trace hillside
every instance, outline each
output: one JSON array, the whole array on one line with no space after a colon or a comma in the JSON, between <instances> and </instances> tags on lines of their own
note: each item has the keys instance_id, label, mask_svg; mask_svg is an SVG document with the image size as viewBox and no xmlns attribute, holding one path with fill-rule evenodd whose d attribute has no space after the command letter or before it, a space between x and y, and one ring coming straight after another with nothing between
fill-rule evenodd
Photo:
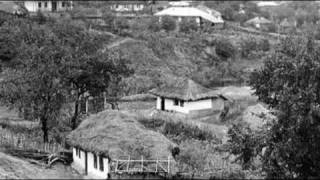
<instances>
[{"instance_id":1,"label":"hillside","mask_svg":"<svg viewBox=\"0 0 320 180\"><path fill-rule=\"evenodd\" d=\"M211 34L182 34L157 32L159 33L141 32L137 34L132 32L131 38L124 38L108 44L110 50L118 52L123 58L127 60L127 64L135 71L135 75L126 80L127 86L126 93L131 94L144 93L151 89L169 81L174 77L187 77L193 79L203 85L212 88L218 86L243 83L248 79L249 72L256 68L260 67L264 58L268 53L268 51L252 50L248 50L254 52L247 57L242 57L243 47L247 45L242 42L251 41L258 43L267 38L265 36L242 32L230 29L220 30ZM276 43L272 38L267 40L271 47Z\"/></svg>"}]
</instances>

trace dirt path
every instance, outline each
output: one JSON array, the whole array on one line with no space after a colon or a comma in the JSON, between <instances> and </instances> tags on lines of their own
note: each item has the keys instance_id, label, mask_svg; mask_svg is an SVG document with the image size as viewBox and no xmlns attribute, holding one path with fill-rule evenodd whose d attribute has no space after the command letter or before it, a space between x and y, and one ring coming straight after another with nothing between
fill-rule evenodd
<instances>
[{"instance_id":1,"label":"dirt path","mask_svg":"<svg viewBox=\"0 0 320 180\"><path fill-rule=\"evenodd\" d=\"M82 179L82 177L75 172L75 171L71 169L71 167L58 164L55 166L49 169L45 169L45 168L37 165L31 164L25 160L14 157L1 152L0 153L0 179Z\"/></svg>"}]
</instances>

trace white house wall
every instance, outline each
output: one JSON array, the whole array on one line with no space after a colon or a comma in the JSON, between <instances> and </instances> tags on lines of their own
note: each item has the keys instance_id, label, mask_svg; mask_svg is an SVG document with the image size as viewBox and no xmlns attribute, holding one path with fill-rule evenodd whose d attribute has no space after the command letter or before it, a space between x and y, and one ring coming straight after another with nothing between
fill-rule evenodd
<instances>
[{"instance_id":1,"label":"white house wall","mask_svg":"<svg viewBox=\"0 0 320 180\"><path fill-rule=\"evenodd\" d=\"M156 108L157 109L161 109L161 98L159 97L157 97Z\"/></svg>"},{"instance_id":2,"label":"white house wall","mask_svg":"<svg viewBox=\"0 0 320 180\"><path fill-rule=\"evenodd\" d=\"M52 11L52 2L50 1L26 1L25 0L24 5L29 12L37 12L38 10L43 11ZM69 1L65 1L65 7L62 7L62 1L56 1L57 3L57 7L56 11L64 11L68 9L67 3L69 3ZM38 3L41 2L41 8L38 7ZM47 7L44 6L45 2L47 2ZM69 8L73 8L71 7L73 6L69 7Z\"/></svg>"},{"instance_id":3,"label":"white house wall","mask_svg":"<svg viewBox=\"0 0 320 180\"><path fill-rule=\"evenodd\" d=\"M174 100L172 99L165 98L165 110L171 111L175 111L183 113L189 113L189 111L200 110L208 109L219 110L223 110L224 106L224 100L220 98L207 99L194 101L184 101L184 106L182 107L179 105L174 105ZM161 108L161 98L159 97L157 97L156 108L160 110Z\"/></svg>"},{"instance_id":4,"label":"white house wall","mask_svg":"<svg viewBox=\"0 0 320 180\"><path fill-rule=\"evenodd\" d=\"M97 156L97 168L94 168L94 160L93 153L89 152L87 154L87 161L88 165L87 168L88 172L87 176L91 178L106 179L107 179L109 171L109 162L107 158L103 158L104 170L105 171L100 171L100 167L99 156ZM81 156L81 158L79 158L76 154L76 148L73 148L73 167L79 171L82 172L86 171L85 170L85 151L80 150Z\"/></svg>"},{"instance_id":5,"label":"white house wall","mask_svg":"<svg viewBox=\"0 0 320 180\"><path fill-rule=\"evenodd\" d=\"M205 100L201 100L186 102L184 104L185 108L189 111L187 112L194 110L199 110L208 109L212 108L212 100L210 99L203 99Z\"/></svg>"},{"instance_id":6,"label":"white house wall","mask_svg":"<svg viewBox=\"0 0 320 180\"><path fill-rule=\"evenodd\" d=\"M89 152L88 153L88 175L93 178L106 179L108 176L108 159L103 157L104 171L100 171L100 167L99 156L97 156L97 168L94 168L94 157L93 153Z\"/></svg>"}]
</instances>

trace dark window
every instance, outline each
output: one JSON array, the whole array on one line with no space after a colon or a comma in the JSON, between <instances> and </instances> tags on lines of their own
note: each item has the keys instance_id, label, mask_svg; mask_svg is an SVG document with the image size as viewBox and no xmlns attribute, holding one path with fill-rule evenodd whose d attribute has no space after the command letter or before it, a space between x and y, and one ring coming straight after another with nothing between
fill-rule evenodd
<instances>
[{"instance_id":1,"label":"dark window","mask_svg":"<svg viewBox=\"0 0 320 180\"><path fill-rule=\"evenodd\" d=\"M179 105L179 100L178 99L174 99L174 105L177 106Z\"/></svg>"},{"instance_id":2,"label":"dark window","mask_svg":"<svg viewBox=\"0 0 320 180\"><path fill-rule=\"evenodd\" d=\"M44 5L45 8L47 8L47 2L45 2Z\"/></svg>"},{"instance_id":3,"label":"dark window","mask_svg":"<svg viewBox=\"0 0 320 180\"><path fill-rule=\"evenodd\" d=\"M183 107L184 107L184 101L182 99L180 102L180 106Z\"/></svg>"},{"instance_id":4,"label":"dark window","mask_svg":"<svg viewBox=\"0 0 320 180\"><path fill-rule=\"evenodd\" d=\"M38 7L41 8L41 2L38 2Z\"/></svg>"},{"instance_id":5,"label":"dark window","mask_svg":"<svg viewBox=\"0 0 320 180\"><path fill-rule=\"evenodd\" d=\"M78 156L78 150L79 149L75 148L76 152L76 156Z\"/></svg>"},{"instance_id":6,"label":"dark window","mask_svg":"<svg viewBox=\"0 0 320 180\"><path fill-rule=\"evenodd\" d=\"M104 171L103 157L101 156L99 156L99 167L100 171Z\"/></svg>"},{"instance_id":7,"label":"dark window","mask_svg":"<svg viewBox=\"0 0 320 180\"><path fill-rule=\"evenodd\" d=\"M79 148L79 158L81 158L81 150Z\"/></svg>"},{"instance_id":8,"label":"dark window","mask_svg":"<svg viewBox=\"0 0 320 180\"><path fill-rule=\"evenodd\" d=\"M97 169L97 155L94 154L94 168Z\"/></svg>"},{"instance_id":9,"label":"dark window","mask_svg":"<svg viewBox=\"0 0 320 180\"><path fill-rule=\"evenodd\" d=\"M65 7L65 2L62 2L62 7Z\"/></svg>"}]
</instances>

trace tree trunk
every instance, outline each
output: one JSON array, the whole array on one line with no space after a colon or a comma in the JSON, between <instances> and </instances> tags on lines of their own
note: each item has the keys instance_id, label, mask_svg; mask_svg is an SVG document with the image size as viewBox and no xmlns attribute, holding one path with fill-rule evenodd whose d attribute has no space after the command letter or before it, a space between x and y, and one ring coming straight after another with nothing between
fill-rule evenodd
<instances>
[{"instance_id":1,"label":"tree trunk","mask_svg":"<svg viewBox=\"0 0 320 180\"><path fill-rule=\"evenodd\" d=\"M75 105L74 114L71 120L71 122L72 130L76 129L76 125L78 124L76 124L79 113L79 109L80 97L82 93L81 92L77 92L77 98L75 102Z\"/></svg>"},{"instance_id":2,"label":"tree trunk","mask_svg":"<svg viewBox=\"0 0 320 180\"><path fill-rule=\"evenodd\" d=\"M42 128L43 136L43 142L46 143L48 142L48 131L47 122L47 118L43 116L41 117L40 118L42 127L40 128Z\"/></svg>"},{"instance_id":3,"label":"tree trunk","mask_svg":"<svg viewBox=\"0 0 320 180\"><path fill-rule=\"evenodd\" d=\"M74 114L71 121L72 129L72 130L76 129L76 122L78 117L79 111L78 113L79 109L79 99L78 97L75 103L75 107Z\"/></svg>"}]
</instances>

